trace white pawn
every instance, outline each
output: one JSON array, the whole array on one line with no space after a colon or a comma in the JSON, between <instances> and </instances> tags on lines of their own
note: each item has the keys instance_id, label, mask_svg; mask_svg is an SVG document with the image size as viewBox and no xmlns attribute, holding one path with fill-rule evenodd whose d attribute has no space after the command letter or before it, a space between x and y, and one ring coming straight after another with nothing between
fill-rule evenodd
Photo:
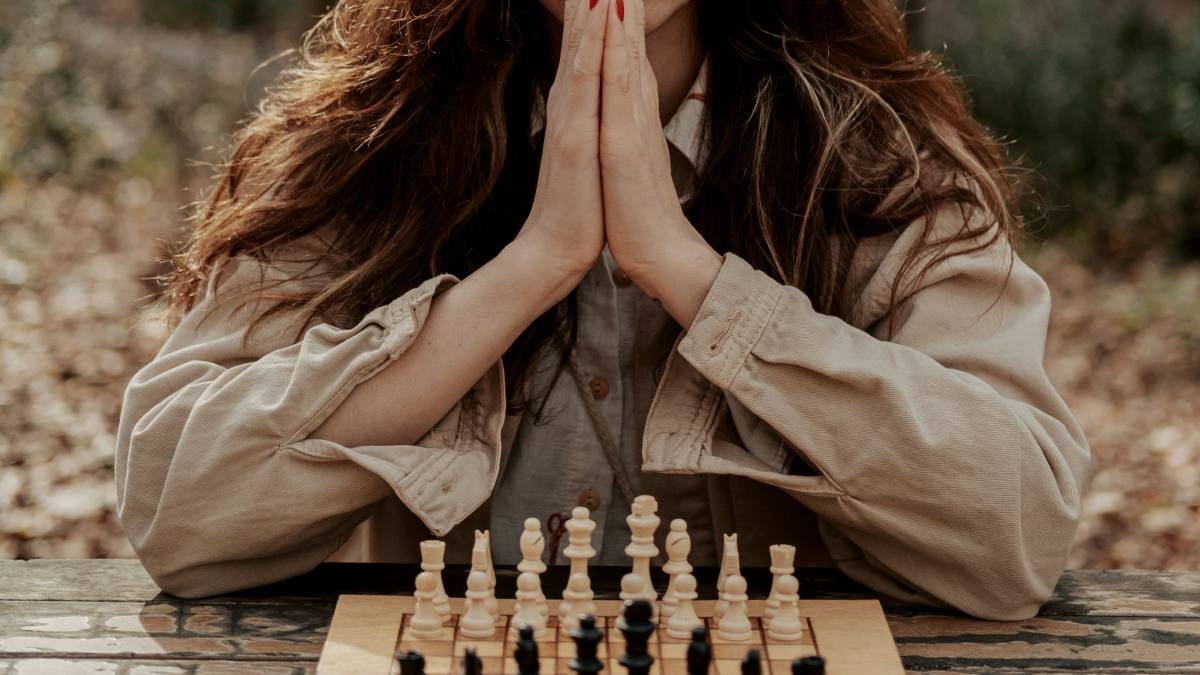
<instances>
[{"instance_id":1,"label":"white pawn","mask_svg":"<svg viewBox=\"0 0 1200 675\"><path fill-rule=\"evenodd\" d=\"M779 606L767 629L767 635L772 638L784 641L797 641L803 636L804 626L801 619L798 606L798 596L799 583L795 576L787 574L780 576L777 580Z\"/></svg>"},{"instance_id":2,"label":"white pawn","mask_svg":"<svg viewBox=\"0 0 1200 675\"><path fill-rule=\"evenodd\" d=\"M489 580L486 571L479 569L474 569L468 574L466 597L466 609L458 624L463 636L473 639L491 638L495 630L495 622L487 606L487 598L491 595L488 588Z\"/></svg>"},{"instance_id":3,"label":"white pawn","mask_svg":"<svg viewBox=\"0 0 1200 675\"><path fill-rule=\"evenodd\" d=\"M771 545L769 549L771 561L770 571L773 575L772 586L764 607L763 619L768 625L778 609L780 602L778 594L778 583L782 576L794 574L794 567L795 545Z\"/></svg>"},{"instance_id":4,"label":"white pawn","mask_svg":"<svg viewBox=\"0 0 1200 675\"><path fill-rule=\"evenodd\" d=\"M664 546L668 555L668 561L662 568L664 572L670 575L667 589L662 598L661 612L663 616L671 617L678 602L675 592L676 580L681 573L690 573L693 569L687 560L691 547L691 538L687 531L687 523L681 519L673 519L670 524L670 530L665 539Z\"/></svg>"},{"instance_id":5,"label":"white pawn","mask_svg":"<svg viewBox=\"0 0 1200 675\"><path fill-rule=\"evenodd\" d=\"M530 517L524 521L524 529L519 540L519 547L523 557L522 561L517 565L517 570L522 573L528 572L538 574L545 572L547 568L541 558L545 547L545 542L538 519ZM538 597L536 601L537 606L545 618L548 614L548 604L539 582L537 589Z\"/></svg>"},{"instance_id":6,"label":"white pawn","mask_svg":"<svg viewBox=\"0 0 1200 675\"><path fill-rule=\"evenodd\" d=\"M542 612L544 597L541 592L539 576L532 572L522 572L517 578L517 587L515 609L511 622L511 637L516 639L520 625L529 625L533 630L535 639L543 639L548 635L546 615ZM542 598L540 605L538 599Z\"/></svg>"},{"instance_id":7,"label":"white pawn","mask_svg":"<svg viewBox=\"0 0 1200 675\"><path fill-rule=\"evenodd\" d=\"M416 599L416 605L408 626L407 633L411 637L419 639L439 639L442 635L442 619L435 607L435 601L437 580L434 574L428 571L423 571L416 576L414 595Z\"/></svg>"},{"instance_id":8,"label":"white pawn","mask_svg":"<svg viewBox=\"0 0 1200 675\"><path fill-rule=\"evenodd\" d=\"M645 583L643 577L637 573L632 572L624 575L621 580L621 589L618 596L622 600L623 604L627 604L635 600L646 600ZM651 601L652 613L652 620L657 622L658 616L658 603ZM622 624L623 618L618 617L618 626Z\"/></svg>"},{"instance_id":9,"label":"white pawn","mask_svg":"<svg viewBox=\"0 0 1200 675\"><path fill-rule=\"evenodd\" d=\"M444 588L441 571L445 568L444 559L446 545L444 541L434 540L420 541L421 564L421 570L435 574L436 586L434 601L434 605L438 614L444 623L450 620L450 604L449 597Z\"/></svg>"},{"instance_id":10,"label":"white pawn","mask_svg":"<svg viewBox=\"0 0 1200 675\"><path fill-rule=\"evenodd\" d=\"M580 614L596 614L596 606L593 600L594 594L590 586L590 579L585 573L575 573L570 576L567 587L563 592L563 598L559 606L560 625L567 631L577 628Z\"/></svg>"},{"instance_id":11,"label":"white pawn","mask_svg":"<svg viewBox=\"0 0 1200 675\"><path fill-rule=\"evenodd\" d=\"M683 572L674 577L676 603L675 608L667 623L666 633L669 637L683 639L689 638L694 628L702 626L702 622L695 610L693 602L698 595L696 591L697 582L694 576L689 572Z\"/></svg>"},{"instance_id":12,"label":"white pawn","mask_svg":"<svg viewBox=\"0 0 1200 675\"><path fill-rule=\"evenodd\" d=\"M717 635L722 638L733 641L742 641L749 640L752 635L752 626L748 615L747 598L747 582L739 573L726 578L725 587L722 597L728 604L723 616L719 618Z\"/></svg>"}]
</instances>

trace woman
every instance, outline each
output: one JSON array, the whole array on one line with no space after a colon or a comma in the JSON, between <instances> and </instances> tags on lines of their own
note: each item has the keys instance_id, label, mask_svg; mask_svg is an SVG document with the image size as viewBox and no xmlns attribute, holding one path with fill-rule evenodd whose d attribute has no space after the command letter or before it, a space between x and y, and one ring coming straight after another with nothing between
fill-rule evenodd
<instances>
[{"instance_id":1,"label":"woman","mask_svg":"<svg viewBox=\"0 0 1200 675\"><path fill-rule=\"evenodd\" d=\"M497 563L516 563L521 521L531 515L553 532L577 503L593 512L598 562L618 564L629 535L623 521L632 494L654 494L663 517L688 520L696 564L715 564L723 533L737 531L744 565L766 564L768 543L796 543L799 564L832 566L884 593L998 619L1029 618L1050 595L1072 542L1089 455L1086 439L1041 367L1050 297L1043 281L1012 252L1019 224L1009 175L998 147L968 115L958 89L928 56L910 52L893 2L709 2L701 0L343 0L307 35L302 56L243 130L168 285L175 332L129 386L120 424L117 465L120 516L145 566L166 591L195 597L269 582L306 571L324 560L415 560L420 539L444 535L450 560L465 560L473 528L491 528Z\"/></svg>"}]
</instances>

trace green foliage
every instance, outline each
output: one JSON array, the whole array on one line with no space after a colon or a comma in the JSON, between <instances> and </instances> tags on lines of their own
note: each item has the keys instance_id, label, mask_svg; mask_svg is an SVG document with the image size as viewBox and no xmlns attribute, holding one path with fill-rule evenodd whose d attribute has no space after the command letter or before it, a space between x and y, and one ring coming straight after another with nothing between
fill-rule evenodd
<instances>
[{"instance_id":1,"label":"green foliage","mask_svg":"<svg viewBox=\"0 0 1200 675\"><path fill-rule=\"evenodd\" d=\"M274 29L283 24L290 27L309 22L334 0L142 0L143 11L147 19L175 27L212 27L228 29Z\"/></svg>"},{"instance_id":2,"label":"green foliage","mask_svg":"<svg viewBox=\"0 0 1200 675\"><path fill-rule=\"evenodd\" d=\"M965 82L978 117L1011 143L1014 153L1045 180L1037 187L1048 214L1043 224L1050 233L1070 233L1102 255L1129 259L1150 248L1164 245L1176 257L1200 258L1200 14L1193 5L1165 1L1099 2L1092 0L1059 0L1049 3L1014 3L1007 0L930 0L924 11L910 15L916 45L940 52Z\"/></svg>"}]
</instances>

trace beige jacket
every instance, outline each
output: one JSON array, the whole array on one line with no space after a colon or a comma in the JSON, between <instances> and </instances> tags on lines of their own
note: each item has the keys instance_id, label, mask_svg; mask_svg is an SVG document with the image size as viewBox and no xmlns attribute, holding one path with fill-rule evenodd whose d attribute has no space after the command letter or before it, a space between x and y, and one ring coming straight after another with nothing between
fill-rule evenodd
<instances>
[{"instance_id":1,"label":"beige jacket","mask_svg":"<svg viewBox=\"0 0 1200 675\"><path fill-rule=\"evenodd\" d=\"M1080 489L1091 462L1086 439L1042 367L1051 296L1043 280L1017 257L1004 286L1011 250L1002 239L985 249L939 262L895 310L895 336L883 340L889 288L918 228L863 241L856 253L848 288L853 308L848 321L816 313L803 291L779 283L730 252L692 325L676 341L648 415L643 438L643 471L709 475L715 521L739 534L744 564L765 565L767 543L793 541L809 564L832 558L847 575L884 593L997 619L1026 619L1048 598L1064 566L1079 514ZM346 329L314 324L294 343L299 318L281 314L243 345L246 327L258 308L220 309L202 323L215 295L258 284L261 274L293 284L287 263L266 267L250 259L235 259L128 387L120 422L116 461L119 515L142 562L163 590L192 598L270 582L305 572L336 552L345 559L416 560L419 539L445 534L450 561L465 561L473 527L486 522L487 503L519 419L504 417L504 371L499 361L417 445L349 448L308 436L353 389L406 350L423 327L432 298L458 280L448 273L433 277ZM939 212L936 231L949 234L963 225L957 207Z\"/></svg>"}]
</instances>

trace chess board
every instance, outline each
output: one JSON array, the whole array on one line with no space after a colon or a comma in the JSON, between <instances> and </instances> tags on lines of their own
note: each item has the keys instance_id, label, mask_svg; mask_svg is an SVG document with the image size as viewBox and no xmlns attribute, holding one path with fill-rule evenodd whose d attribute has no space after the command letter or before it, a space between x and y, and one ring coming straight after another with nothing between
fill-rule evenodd
<instances>
[{"instance_id":1,"label":"chess board","mask_svg":"<svg viewBox=\"0 0 1200 675\"><path fill-rule=\"evenodd\" d=\"M514 608L512 599L499 599L502 623L490 639L469 639L458 634L457 621L464 609L462 598L451 598L452 617L439 640L419 640L405 636L405 628L416 603L412 596L366 595L342 595L339 599L317 669L318 675L398 675L399 667L392 656L398 650L418 650L425 656L428 675L447 675L460 672L462 656L468 646L475 649L487 675L506 675L518 673L513 656L515 639L508 625ZM695 600L695 609L708 627L714 655L712 672L720 675L740 673L740 662L749 648L760 650L765 674L789 674L792 659L815 654L825 657L828 675L888 675L905 673L880 604L875 600L801 600L798 604L807 629L802 641L786 642L767 637L760 621L765 600L749 600L749 612L754 629L751 640L738 642L724 640L717 635L713 600ZM550 614L546 639L538 641L542 673L570 673L567 663L575 654L575 646L568 633L557 626L557 600L548 600ZM626 671L616 661L624 650L623 636L615 626L622 604L617 600L596 600L597 627L604 634L597 655L606 664L603 672L619 674ZM686 675L686 651L689 640L668 637L661 624L648 645L655 662L651 672L663 675Z\"/></svg>"}]
</instances>

